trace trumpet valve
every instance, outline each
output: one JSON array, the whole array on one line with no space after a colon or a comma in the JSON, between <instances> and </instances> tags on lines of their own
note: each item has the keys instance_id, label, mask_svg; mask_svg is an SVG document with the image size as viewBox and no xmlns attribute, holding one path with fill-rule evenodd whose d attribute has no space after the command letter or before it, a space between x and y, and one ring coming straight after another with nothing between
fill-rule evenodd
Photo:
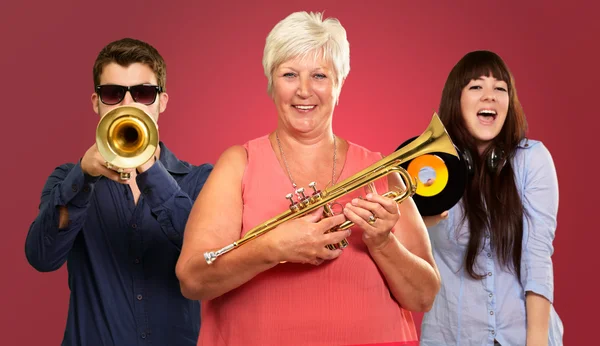
<instances>
[{"instance_id":1,"label":"trumpet valve","mask_svg":"<svg viewBox=\"0 0 600 346\"><path fill-rule=\"evenodd\" d=\"M310 198L313 203L321 199L322 196L321 191L316 189L316 182L311 182L309 185L309 187L313 189L313 193Z\"/></svg>"},{"instance_id":2,"label":"trumpet valve","mask_svg":"<svg viewBox=\"0 0 600 346\"><path fill-rule=\"evenodd\" d=\"M349 244L349 243L345 238L338 243L336 244L329 244L325 246L330 250L341 249L342 249L346 248ZM324 216L329 217L335 215L330 205L326 203L324 211ZM343 224L335 227L326 232L328 233L335 232L348 228L347 225L345 228L346 223Z\"/></svg>"},{"instance_id":3,"label":"trumpet valve","mask_svg":"<svg viewBox=\"0 0 600 346\"><path fill-rule=\"evenodd\" d=\"M349 244L349 242L345 239L344 239L338 243L338 247L342 249L347 247Z\"/></svg>"},{"instance_id":4,"label":"trumpet valve","mask_svg":"<svg viewBox=\"0 0 600 346\"><path fill-rule=\"evenodd\" d=\"M303 208L309 205L310 203L310 197L306 197L304 193L304 188L301 187L295 191L298 196L298 200L301 207Z\"/></svg>"},{"instance_id":5,"label":"trumpet valve","mask_svg":"<svg viewBox=\"0 0 600 346\"><path fill-rule=\"evenodd\" d=\"M304 188L300 187L302 188L298 188L295 192L299 195L299 200L303 200L307 198L306 197L304 194Z\"/></svg>"},{"instance_id":6,"label":"trumpet valve","mask_svg":"<svg viewBox=\"0 0 600 346\"><path fill-rule=\"evenodd\" d=\"M316 182L312 182L308 185L313 189L313 196L318 195L322 194L320 190L317 190L316 186Z\"/></svg>"},{"instance_id":7,"label":"trumpet valve","mask_svg":"<svg viewBox=\"0 0 600 346\"><path fill-rule=\"evenodd\" d=\"M349 242L345 239L343 239L343 240L336 244L329 244L326 246L329 250L342 249L346 248L349 244Z\"/></svg>"},{"instance_id":8,"label":"trumpet valve","mask_svg":"<svg viewBox=\"0 0 600 346\"><path fill-rule=\"evenodd\" d=\"M290 205L289 207L292 212L296 212L299 210L298 203L296 203L293 199L293 195L292 193L288 193L285 197L290 201Z\"/></svg>"}]
</instances>

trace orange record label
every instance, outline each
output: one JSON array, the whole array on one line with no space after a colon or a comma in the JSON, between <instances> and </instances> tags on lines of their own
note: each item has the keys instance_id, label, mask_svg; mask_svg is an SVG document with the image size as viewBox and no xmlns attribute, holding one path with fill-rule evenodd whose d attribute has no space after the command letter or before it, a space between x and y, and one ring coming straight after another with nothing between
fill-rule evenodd
<instances>
[{"instance_id":1,"label":"orange record label","mask_svg":"<svg viewBox=\"0 0 600 346\"><path fill-rule=\"evenodd\" d=\"M449 176L447 167L442 159L435 155L426 154L413 159L408 166L407 171L410 175L416 179L417 183L417 189L415 193L421 196L428 197L434 196L441 192L447 185Z\"/></svg>"}]
</instances>

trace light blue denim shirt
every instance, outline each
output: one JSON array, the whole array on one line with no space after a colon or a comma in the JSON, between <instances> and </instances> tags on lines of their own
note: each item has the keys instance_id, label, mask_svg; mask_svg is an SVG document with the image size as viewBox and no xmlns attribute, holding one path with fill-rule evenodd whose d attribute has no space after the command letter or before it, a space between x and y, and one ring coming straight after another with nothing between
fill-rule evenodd
<instances>
[{"instance_id":1,"label":"light blue denim shirt","mask_svg":"<svg viewBox=\"0 0 600 346\"><path fill-rule=\"evenodd\" d=\"M547 148L539 141L525 140L520 143L512 163L515 174L515 180L528 217L524 217L524 225L521 268L521 280L502 266L489 244L489 234L486 234L483 250L476 257L476 272L488 273L483 280L475 280L470 277L464 267L464 260L469 237L468 222L460 224L463 214L462 201L450 210L448 218L428 229L433 249L433 253L441 275L442 286L431 310L423 316L421 331L421 345L428 346L469 345L494 345L494 338L503 346L524 346L526 342L526 318L525 291L531 291L541 295L553 303L553 267L551 258L557 221L558 201L558 184L553 160ZM563 325L552 304L549 328L549 346L562 345Z\"/></svg>"}]
</instances>

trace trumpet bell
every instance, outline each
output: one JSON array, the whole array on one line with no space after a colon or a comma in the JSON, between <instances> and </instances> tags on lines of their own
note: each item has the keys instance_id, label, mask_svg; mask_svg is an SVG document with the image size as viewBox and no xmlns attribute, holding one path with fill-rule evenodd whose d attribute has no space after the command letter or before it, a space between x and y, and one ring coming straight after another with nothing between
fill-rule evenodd
<instances>
[{"instance_id":1,"label":"trumpet bell","mask_svg":"<svg viewBox=\"0 0 600 346\"><path fill-rule=\"evenodd\" d=\"M138 167L151 159L155 152L159 142L158 127L155 121L151 116L141 109L133 106L121 106L113 109L103 115L96 129L96 143L99 151L105 161L113 166L125 169ZM123 180L128 178L126 174L122 174Z\"/></svg>"}]
</instances>

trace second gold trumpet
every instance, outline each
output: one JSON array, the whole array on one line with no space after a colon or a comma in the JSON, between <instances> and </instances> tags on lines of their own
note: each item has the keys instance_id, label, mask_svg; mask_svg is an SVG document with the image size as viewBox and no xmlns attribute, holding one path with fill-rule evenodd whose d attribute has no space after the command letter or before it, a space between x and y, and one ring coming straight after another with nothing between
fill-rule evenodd
<instances>
[{"instance_id":1,"label":"second gold trumpet","mask_svg":"<svg viewBox=\"0 0 600 346\"><path fill-rule=\"evenodd\" d=\"M151 116L141 109L133 106L120 106L111 110L102 116L96 131L96 142L99 152L108 164L122 169L135 168L140 166L153 157L159 143L158 127L155 121ZM125 180L130 178L130 173L120 172L120 179Z\"/></svg>"}]
</instances>

